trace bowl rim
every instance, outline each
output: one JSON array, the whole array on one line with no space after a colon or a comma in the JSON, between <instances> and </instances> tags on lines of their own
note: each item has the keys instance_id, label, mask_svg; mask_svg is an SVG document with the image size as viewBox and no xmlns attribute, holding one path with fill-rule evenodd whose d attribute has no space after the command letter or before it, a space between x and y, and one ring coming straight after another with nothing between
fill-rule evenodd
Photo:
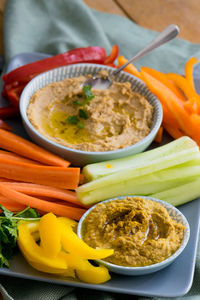
<instances>
[{"instance_id":1,"label":"bowl rim","mask_svg":"<svg viewBox=\"0 0 200 300\"><path fill-rule=\"evenodd\" d=\"M93 156L107 155L111 155L116 153L119 154L128 151L132 150L132 148L139 147L149 141L150 138L155 135L159 128L162 122L163 114L162 106L159 100L156 95L152 93L144 82L135 76L126 72L122 71L120 72L128 77L132 77L135 81L148 90L149 95L153 96L153 100L157 106L158 111L157 114L157 118L155 122L154 126L150 131L148 135L138 142L134 144L121 149L119 149L108 151L101 151L103 152L97 151L98 152L90 151L86 151L70 148L66 146L62 145L51 140L44 136L32 125L27 116L26 110L30 101L31 97L26 98L26 94L30 87L39 79L44 77L48 74L57 70L61 70L61 69L75 66L79 67L80 66L87 66L102 67L102 69L115 70L115 68L108 66L99 64L91 63L80 63L76 64L68 65L57 68L54 68L45 72L41 73L28 82L28 83L23 90L20 96L20 100L19 105L21 118L26 124L34 133L37 136L41 139L55 147L57 147L60 149L70 151L74 153L81 154L85 154ZM53 82L52 80L49 84Z\"/></svg>"},{"instance_id":2,"label":"bowl rim","mask_svg":"<svg viewBox=\"0 0 200 300\"><path fill-rule=\"evenodd\" d=\"M77 234L82 240L82 233L81 235L82 226L83 222L89 213L99 204L113 201L126 199L128 197L137 197L142 198L153 201L159 203L163 206L168 210L172 210L176 212L176 213L181 219L181 223L186 227L185 230L184 236L181 244L179 248L170 256L164 260L160 262L153 264L145 266L138 267L124 266L114 264L106 261L102 259L103 260L94 260L104 265L113 270L117 270L132 271L140 273L142 271L146 272L146 271L154 269L160 269L165 266L166 266L175 260L183 251L187 245L190 237L190 227L188 222L186 218L180 210L179 210L174 206L160 199L148 196L136 195L127 195L125 196L116 197L108 199L107 199L98 203L97 203L88 209L83 215L79 221L77 228Z\"/></svg>"}]
</instances>

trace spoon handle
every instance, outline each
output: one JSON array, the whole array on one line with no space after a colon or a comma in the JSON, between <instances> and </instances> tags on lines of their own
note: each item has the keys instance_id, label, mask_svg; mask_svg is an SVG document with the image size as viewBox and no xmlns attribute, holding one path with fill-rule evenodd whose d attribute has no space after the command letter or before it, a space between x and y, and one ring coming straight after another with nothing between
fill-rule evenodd
<instances>
[{"instance_id":1,"label":"spoon handle","mask_svg":"<svg viewBox=\"0 0 200 300\"><path fill-rule=\"evenodd\" d=\"M128 65L133 62L139 59L145 55L150 52L154 49L162 45L171 40L177 36L179 32L179 29L177 25L172 25L174 24L170 25L166 28L150 43L142 50L132 58L126 63L113 72L113 75L116 75Z\"/></svg>"}]
</instances>

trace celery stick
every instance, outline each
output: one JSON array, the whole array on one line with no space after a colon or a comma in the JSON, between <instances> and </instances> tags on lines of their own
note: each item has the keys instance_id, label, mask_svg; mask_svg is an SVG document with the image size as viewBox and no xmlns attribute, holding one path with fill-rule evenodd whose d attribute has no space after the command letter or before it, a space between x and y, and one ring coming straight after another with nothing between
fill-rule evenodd
<instances>
[{"instance_id":1,"label":"celery stick","mask_svg":"<svg viewBox=\"0 0 200 300\"><path fill-rule=\"evenodd\" d=\"M198 146L193 146L195 147L182 150L180 148L179 152L171 153L163 157L159 157L151 160L151 159L138 165L134 168L130 167L130 169L122 170L110 175L99 178L83 185L77 188L77 194L88 192L94 190L94 191L100 188L105 190L105 194L107 189L108 189L110 185L120 184L122 182L127 181L134 178L139 178L139 177L147 174L151 174L157 171L178 165L182 164L185 162L193 160L199 158L200 152ZM148 151L146 152L148 156Z\"/></svg>"},{"instance_id":2,"label":"celery stick","mask_svg":"<svg viewBox=\"0 0 200 300\"><path fill-rule=\"evenodd\" d=\"M197 145L190 137L185 136L176 140L165 145L152 150L137 154L129 156L124 158L107 161L88 165L83 168L83 173L87 181L93 180L98 178L112 174L122 170L128 170L131 168L135 168L142 165L146 162L150 161L167 156L168 155L177 153L185 149L189 149L197 147Z\"/></svg>"},{"instance_id":3,"label":"celery stick","mask_svg":"<svg viewBox=\"0 0 200 300\"><path fill-rule=\"evenodd\" d=\"M199 158L190 162L173 167L135 178L130 179L127 181L122 181L116 184L110 185L104 189L98 188L94 190L88 191L77 189L77 195L79 200L85 204L90 204L105 200L113 197L117 197L125 195L148 195L172 188L178 185L186 184L190 181L194 180L200 176L200 156Z\"/></svg>"},{"instance_id":4,"label":"celery stick","mask_svg":"<svg viewBox=\"0 0 200 300\"><path fill-rule=\"evenodd\" d=\"M150 196L160 199L169 203L175 206L181 205L188 202L200 197L200 178L186 184L180 185L171 189L163 191L159 193L155 193Z\"/></svg>"},{"instance_id":5,"label":"celery stick","mask_svg":"<svg viewBox=\"0 0 200 300\"><path fill-rule=\"evenodd\" d=\"M152 183L148 183L144 185L138 185L136 186L132 185L131 181L123 182L119 184L115 185L109 187L106 191L102 189L98 189L94 191L83 193L79 193L78 191L77 196L80 201L86 205L90 205L107 199L112 198L129 195L136 195L147 196L152 194L156 192L161 192L161 191L177 187L177 185L182 185L187 183L191 181L187 179L180 179L176 180L173 180L162 182L158 184L157 182Z\"/></svg>"}]
</instances>

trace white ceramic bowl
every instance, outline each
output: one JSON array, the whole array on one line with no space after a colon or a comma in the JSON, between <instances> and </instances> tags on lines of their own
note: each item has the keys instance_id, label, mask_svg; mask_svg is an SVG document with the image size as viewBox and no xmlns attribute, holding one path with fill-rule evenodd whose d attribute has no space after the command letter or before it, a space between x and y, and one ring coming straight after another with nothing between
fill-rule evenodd
<instances>
[{"instance_id":1,"label":"white ceramic bowl","mask_svg":"<svg viewBox=\"0 0 200 300\"><path fill-rule=\"evenodd\" d=\"M134 76L124 72L120 73L116 80L121 82L128 81L131 83L133 90L138 92L146 97L147 100L151 103L154 108L153 119L150 133L143 139L134 145L119 150L100 152L89 152L68 148L52 141L40 134L29 121L26 111L30 100L35 91L53 82L62 80L65 78L69 78L87 74L95 74L102 70L107 70L110 74L113 70L113 68L107 66L95 64L75 64L54 69L41 74L31 80L27 85L23 91L20 98L20 112L25 129L32 139L38 144L70 161L73 165L82 166L92 163L124 157L144 151L152 142L162 122L162 108L160 103L156 96L152 94L143 82Z\"/></svg>"},{"instance_id":2,"label":"white ceramic bowl","mask_svg":"<svg viewBox=\"0 0 200 300\"><path fill-rule=\"evenodd\" d=\"M190 234L190 228L187 220L185 217L178 209L171 205L163 201L151 197L143 196L132 196L132 195L129 197L140 197L142 198L151 200L156 202L159 203L166 208L169 214L175 221L184 225L186 229L185 230L184 237L181 245L173 255L161 262L154 264L146 266L138 267L129 267L113 264L103 260L95 260L99 263L104 265L105 266L112 272L125 275L143 275L152 273L160 270L166 267L172 263L182 252L186 246L189 240ZM88 215L98 204L97 204L93 206L88 210L86 212L81 218L78 224L77 231L78 236L82 239L82 225L85 219ZM101 202L102 203L107 202L114 201L118 199L124 199L128 196L121 196L123 197L119 197L106 200Z\"/></svg>"}]
</instances>

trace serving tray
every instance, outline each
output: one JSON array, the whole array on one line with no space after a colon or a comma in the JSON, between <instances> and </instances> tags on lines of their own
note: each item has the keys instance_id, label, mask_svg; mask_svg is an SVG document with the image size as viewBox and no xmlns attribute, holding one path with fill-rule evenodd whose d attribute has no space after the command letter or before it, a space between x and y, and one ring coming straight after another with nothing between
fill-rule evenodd
<instances>
[{"instance_id":1,"label":"serving tray","mask_svg":"<svg viewBox=\"0 0 200 300\"><path fill-rule=\"evenodd\" d=\"M0 274L8 276L54 283L69 286L93 289L111 292L153 297L177 297L182 296L190 290L193 280L198 241L200 224L200 198L193 201L179 207L178 207L188 220L191 232L190 238L188 244L182 254L178 257L174 263L162 270L149 275L137 276L124 276L115 274L111 274L111 280L103 284L97 285L84 283L77 280L46 274L33 269L25 260L19 252L13 259L12 258L10 269L0 268ZM9 64L7 71L10 71L22 65L48 57L50 55L38 53L23 53L14 57ZM10 119L9 124L13 126L14 132L28 139L20 119ZM4 99L0 98L0 106L5 104ZM197 87L200 89L200 83L196 80ZM165 137L165 142L169 142L169 137ZM200 72L195 70L197 77Z\"/></svg>"}]
</instances>

